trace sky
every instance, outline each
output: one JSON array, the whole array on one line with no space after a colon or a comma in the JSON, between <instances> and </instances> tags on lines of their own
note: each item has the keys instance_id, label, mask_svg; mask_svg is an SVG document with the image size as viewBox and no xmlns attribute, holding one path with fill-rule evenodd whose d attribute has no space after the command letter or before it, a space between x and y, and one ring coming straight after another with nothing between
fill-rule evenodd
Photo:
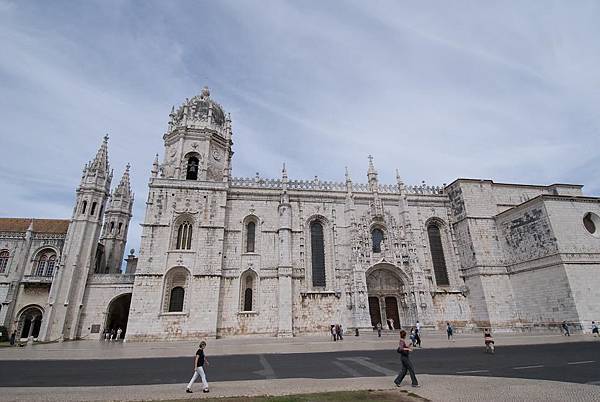
<instances>
[{"instance_id":1,"label":"sky","mask_svg":"<svg viewBox=\"0 0 600 402\"><path fill-rule=\"evenodd\" d=\"M0 1L0 217L70 218L83 165L93 158L105 134L109 133L109 157L116 185L127 163L131 163L132 186L137 198L127 246L138 250L151 166L155 153L163 154L162 134L166 131L169 111L208 86L212 96L232 116L234 149L233 176L279 177L283 161L291 179L344 180L344 166L348 166L354 182L366 182L368 155L372 153L381 183L395 183L395 168L408 184L441 185L462 177L531 184L584 183L584 194L600 196L600 2L596 1L438 1L196 1Z\"/></svg>"}]
</instances>

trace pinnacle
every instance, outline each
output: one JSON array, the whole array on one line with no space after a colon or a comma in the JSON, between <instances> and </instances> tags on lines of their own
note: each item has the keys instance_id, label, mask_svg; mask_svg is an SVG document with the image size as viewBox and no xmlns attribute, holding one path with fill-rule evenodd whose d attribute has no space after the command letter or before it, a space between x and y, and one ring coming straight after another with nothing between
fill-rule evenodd
<instances>
[{"instance_id":1,"label":"pinnacle","mask_svg":"<svg viewBox=\"0 0 600 402\"><path fill-rule=\"evenodd\" d=\"M90 162L88 166L90 171L98 173L107 174L109 173L108 148L108 141L109 137L107 133L103 138L103 141L93 161Z\"/></svg>"}]
</instances>

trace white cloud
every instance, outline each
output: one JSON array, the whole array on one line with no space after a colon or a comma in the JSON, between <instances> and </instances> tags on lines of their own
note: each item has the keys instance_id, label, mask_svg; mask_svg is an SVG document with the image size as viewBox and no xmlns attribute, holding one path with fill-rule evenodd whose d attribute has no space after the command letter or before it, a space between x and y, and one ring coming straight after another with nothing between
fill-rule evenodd
<instances>
[{"instance_id":1,"label":"white cloud","mask_svg":"<svg viewBox=\"0 0 600 402\"><path fill-rule=\"evenodd\" d=\"M117 181L126 162L131 162L136 203L128 248L138 246L147 188L147 179L154 154L162 150L162 138L171 105L195 94L207 83L213 95L233 116L235 152L233 174L277 177L285 160L291 177L343 180L344 165L349 167L355 181L365 181L368 153L373 154L382 181L393 182L397 166L407 182L439 184L464 176L525 183L582 182L589 191L600 191L597 166L600 90L600 28L597 23L599 3L521 2L480 5L476 3L320 2L240 1L218 2L96 2L66 3L68 7L42 2L0 2L0 106L2 149L0 184L5 191L0 213L9 216L68 217L83 164L92 158L105 132L111 133L110 157Z\"/></svg>"}]
</instances>

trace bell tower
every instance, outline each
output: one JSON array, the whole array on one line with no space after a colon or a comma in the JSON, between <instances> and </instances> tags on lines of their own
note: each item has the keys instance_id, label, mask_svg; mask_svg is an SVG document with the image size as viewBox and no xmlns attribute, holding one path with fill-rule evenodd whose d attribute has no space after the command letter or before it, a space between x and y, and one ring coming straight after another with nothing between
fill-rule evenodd
<instances>
[{"instance_id":1,"label":"bell tower","mask_svg":"<svg viewBox=\"0 0 600 402\"><path fill-rule=\"evenodd\" d=\"M88 276L96 254L101 227L104 208L109 195L109 191L112 178L108 160L108 136L105 137L94 159L84 167L80 184L76 191L76 203L66 237L63 249L63 255L58 265L49 294L48 301L45 310L47 314L44 320L40 338L46 341L52 341L64 339L75 339L78 335L78 329L83 297Z\"/></svg>"},{"instance_id":2,"label":"bell tower","mask_svg":"<svg viewBox=\"0 0 600 402\"><path fill-rule=\"evenodd\" d=\"M104 217L104 226L102 236L100 241L104 249L104 256L101 260L105 263L98 267L102 273L120 273L127 239L128 228L132 215L132 209L134 198L130 185L129 164L127 165L120 182L110 195L110 199Z\"/></svg>"},{"instance_id":3,"label":"bell tower","mask_svg":"<svg viewBox=\"0 0 600 402\"><path fill-rule=\"evenodd\" d=\"M208 88L204 87L199 95L185 101L178 109L172 108L167 131L163 137L165 146L165 155L162 167L162 177L182 180L201 181L228 181L232 154L231 125L230 117L226 116L221 106L212 99Z\"/></svg>"}]
</instances>

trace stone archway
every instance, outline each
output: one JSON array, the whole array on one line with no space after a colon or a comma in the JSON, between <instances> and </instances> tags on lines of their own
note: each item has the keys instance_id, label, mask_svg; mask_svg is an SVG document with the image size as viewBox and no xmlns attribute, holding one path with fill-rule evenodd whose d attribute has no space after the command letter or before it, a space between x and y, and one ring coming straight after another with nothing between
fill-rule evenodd
<instances>
[{"instance_id":1,"label":"stone archway","mask_svg":"<svg viewBox=\"0 0 600 402\"><path fill-rule=\"evenodd\" d=\"M414 303L410 303L410 294L408 281L404 274L399 269L393 265L384 263L375 265L368 270L366 276L370 315L372 325L375 326L380 322L384 329L392 325L394 330L412 324L413 316L412 311Z\"/></svg>"},{"instance_id":2,"label":"stone archway","mask_svg":"<svg viewBox=\"0 0 600 402\"><path fill-rule=\"evenodd\" d=\"M38 337L40 332L43 316L43 312L41 308L37 306L29 306L24 309L19 315L17 331L17 336L21 339L26 339L32 336L36 340Z\"/></svg>"},{"instance_id":3,"label":"stone archway","mask_svg":"<svg viewBox=\"0 0 600 402\"><path fill-rule=\"evenodd\" d=\"M118 331L119 327L122 331L120 336L122 340L126 333L132 293L125 293L114 298L110 303L107 310L105 326L105 330L111 331L112 330Z\"/></svg>"}]
</instances>

